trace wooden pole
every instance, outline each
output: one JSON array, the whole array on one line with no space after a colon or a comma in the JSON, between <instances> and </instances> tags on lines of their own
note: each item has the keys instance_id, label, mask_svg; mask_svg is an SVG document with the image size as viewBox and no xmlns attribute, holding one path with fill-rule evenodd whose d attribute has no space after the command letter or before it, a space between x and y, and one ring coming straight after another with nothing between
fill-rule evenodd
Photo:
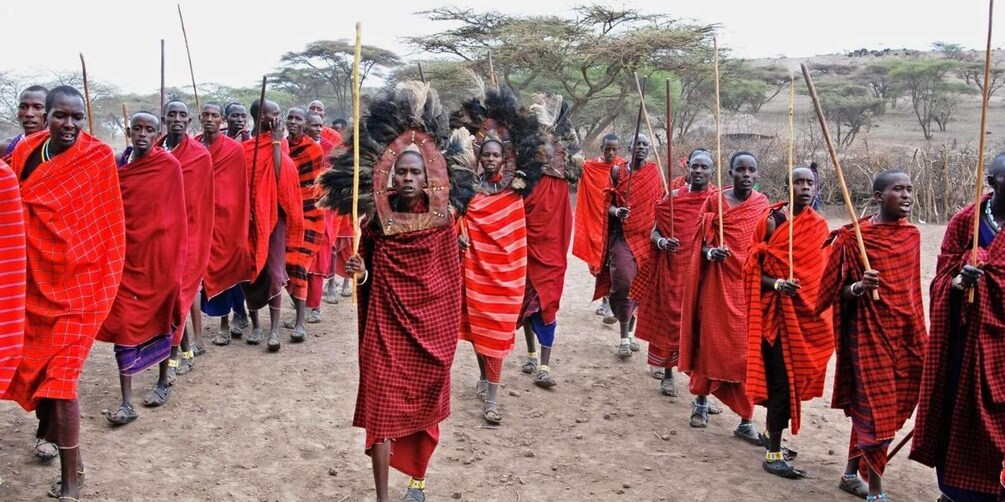
<instances>
[{"instance_id":1,"label":"wooden pole","mask_svg":"<svg viewBox=\"0 0 1005 502\"><path fill-rule=\"evenodd\" d=\"M421 61L417 63L418 71L420 80L422 83L426 83L426 81L423 70Z\"/></svg>"},{"instance_id":2,"label":"wooden pole","mask_svg":"<svg viewBox=\"0 0 1005 502\"><path fill-rule=\"evenodd\" d=\"M90 99L86 65L83 54L79 54L82 70L82 76L86 109L88 120L88 133L92 135L94 134L94 121Z\"/></svg>"},{"instance_id":3,"label":"wooden pole","mask_svg":"<svg viewBox=\"0 0 1005 502\"><path fill-rule=\"evenodd\" d=\"M632 138L632 144L631 157L628 161L627 165L629 170L625 196L625 201L626 207L630 207L629 199L631 190L632 180L634 176L632 169L636 162L636 158L638 150L638 142L637 140L640 130L643 112L643 103L640 103L635 132Z\"/></svg>"},{"instance_id":4,"label":"wooden pole","mask_svg":"<svg viewBox=\"0 0 1005 502\"><path fill-rule=\"evenodd\" d=\"M794 158L794 98L795 94L794 85L794 75L790 73L790 95L788 112L789 128L788 165L789 203L790 221L788 227L788 252L789 280L794 280L794 262L793 258L794 238L794 221L795 216L794 211L794 187L793 180Z\"/></svg>"},{"instance_id":5,"label":"wooden pole","mask_svg":"<svg viewBox=\"0 0 1005 502\"><path fill-rule=\"evenodd\" d=\"M491 51L489 51L488 54L489 74L490 82L493 87L499 87L497 76L494 67Z\"/></svg>"},{"instance_id":6,"label":"wooden pole","mask_svg":"<svg viewBox=\"0 0 1005 502\"><path fill-rule=\"evenodd\" d=\"M162 118L164 114L165 96L165 40L161 38L160 43L160 106L159 113ZM161 122L161 132L164 132L166 128L162 119Z\"/></svg>"},{"instance_id":7,"label":"wooden pole","mask_svg":"<svg viewBox=\"0 0 1005 502\"><path fill-rule=\"evenodd\" d=\"M717 38L713 38L713 49L714 53L713 58L715 101L716 146L716 154L717 196L718 227L719 246L725 246L724 236L723 213L723 193L722 176L721 127L719 58Z\"/></svg>"},{"instance_id":8,"label":"wooden pole","mask_svg":"<svg viewBox=\"0 0 1005 502\"><path fill-rule=\"evenodd\" d=\"M975 213L973 228L973 240L970 264L975 267L979 265L978 259L980 224L980 205L983 194L984 188L986 123L989 102L991 57L992 31L992 27L994 0L989 0L989 5L987 37L982 98L982 107L980 123L980 133L976 176ZM975 299L975 289L971 288L968 294L968 302L973 303Z\"/></svg>"},{"instance_id":9,"label":"wooden pole","mask_svg":"<svg viewBox=\"0 0 1005 502\"><path fill-rule=\"evenodd\" d=\"M648 114L645 103L645 96L637 72L635 72L634 75L636 82L644 117L650 137L650 144L652 145L655 140L655 136ZM662 163L657 152L655 154L655 160L659 171L664 193L669 193L667 180L663 170Z\"/></svg>"},{"instance_id":10,"label":"wooden pole","mask_svg":"<svg viewBox=\"0 0 1005 502\"><path fill-rule=\"evenodd\" d=\"M253 209L256 205L255 193L257 193L256 186L256 181L257 163L259 147L258 146L260 137L257 134L254 138L255 144L250 172L250 205ZM262 132L261 125L262 121L267 81L267 77L263 76L262 80L259 104L254 124L260 136ZM251 217L254 218L254 211L251 211Z\"/></svg>"},{"instance_id":11,"label":"wooden pole","mask_svg":"<svg viewBox=\"0 0 1005 502\"><path fill-rule=\"evenodd\" d=\"M357 255L360 243L359 200L360 166L359 142L360 120L360 73L361 51L361 23L357 22L355 28L356 33L353 68L353 181L352 204L353 234L353 254ZM352 280L352 303L355 304L357 300L356 293L356 282Z\"/></svg>"},{"instance_id":12,"label":"wooden pole","mask_svg":"<svg viewBox=\"0 0 1005 502\"><path fill-rule=\"evenodd\" d=\"M666 126L667 148L667 178L671 181L674 179L672 170L675 163L672 152L673 136L672 103L671 84L670 79L666 79ZM668 191L670 215L670 239L675 238L674 221L674 203L672 191L667 187Z\"/></svg>"},{"instance_id":13,"label":"wooden pole","mask_svg":"<svg viewBox=\"0 0 1005 502\"><path fill-rule=\"evenodd\" d=\"M128 148L131 144L129 132L130 129L128 113L127 107L125 103L122 103L122 109L124 134L125 138L124 139L126 148Z\"/></svg>"},{"instance_id":14,"label":"wooden pole","mask_svg":"<svg viewBox=\"0 0 1005 502\"><path fill-rule=\"evenodd\" d=\"M872 270L866 251L857 215L849 193L835 148L831 139L825 118L814 86L807 65L803 62L801 69L820 124L825 141L841 190L846 209L851 220L863 265L866 270ZM878 290L873 290L872 298L877 301L879 297Z\"/></svg>"},{"instance_id":15,"label":"wooden pole","mask_svg":"<svg viewBox=\"0 0 1005 502\"><path fill-rule=\"evenodd\" d=\"M907 443L913 436L914 430L912 429L890 452L887 457L887 462L893 459L896 455Z\"/></svg>"},{"instance_id":16,"label":"wooden pole","mask_svg":"<svg viewBox=\"0 0 1005 502\"><path fill-rule=\"evenodd\" d=\"M177 7L186 50L192 84L197 116L201 113L199 98L196 83L189 44L183 16L180 4L178 4Z\"/></svg>"}]
</instances>

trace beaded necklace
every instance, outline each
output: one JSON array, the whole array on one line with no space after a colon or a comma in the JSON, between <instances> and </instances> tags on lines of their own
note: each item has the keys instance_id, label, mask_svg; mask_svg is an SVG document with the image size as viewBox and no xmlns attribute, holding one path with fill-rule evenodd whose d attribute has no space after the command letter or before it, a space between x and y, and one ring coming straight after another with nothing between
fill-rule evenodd
<instances>
[{"instance_id":1,"label":"beaded necklace","mask_svg":"<svg viewBox=\"0 0 1005 502\"><path fill-rule=\"evenodd\" d=\"M992 206L990 198L985 206L985 214L989 223L995 232L996 233L1001 232L1001 227L996 221L992 212L991 206Z\"/></svg>"},{"instance_id":2,"label":"beaded necklace","mask_svg":"<svg viewBox=\"0 0 1005 502\"><path fill-rule=\"evenodd\" d=\"M49 150L50 143L50 139L46 139L43 145L41 156L42 156L42 162L48 162L51 158Z\"/></svg>"}]
</instances>

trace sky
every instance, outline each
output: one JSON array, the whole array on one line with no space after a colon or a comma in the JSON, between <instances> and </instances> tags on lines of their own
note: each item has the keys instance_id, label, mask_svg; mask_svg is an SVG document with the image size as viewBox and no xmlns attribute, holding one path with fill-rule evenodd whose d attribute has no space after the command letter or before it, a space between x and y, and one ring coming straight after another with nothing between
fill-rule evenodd
<instances>
[{"instance_id":1,"label":"sky","mask_svg":"<svg viewBox=\"0 0 1005 502\"><path fill-rule=\"evenodd\" d=\"M934 40L956 43L968 48L984 48L988 6L986 0L842 0L834 3L803 0L637 0L633 1L509 0L493 3L500 12L522 15L567 14L575 4L588 3L635 7L643 11L664 13L673 17L720 25L720 44L744 58L795 57L840 53L857 49L903 48L927 49ZM429 35L450 26L427 20L416 12L448 4L480 9L491 2L429 0L349 2L345 0L290 2L181 0L197 82L254 87L264 74L274 70L282 53L303 48L310 41L324 39L353 39L355 22L362 22L362 43L394 50L406 59L421 58L401 37ZM79 69L79 53L85 54L90 78L117 85L124 92L155 93L159 86L159 39L166 39L166 85L181 87L190 85L185 49L175 2L108 0L45 0L25 1L5 0L0 8L6 49L0 60L0 70L29 75ZM996 25L1005 27L1005 7L995 14ZM992 43L997 48L1005 37L1004 29Z\"/></svg>"}]
</instances>

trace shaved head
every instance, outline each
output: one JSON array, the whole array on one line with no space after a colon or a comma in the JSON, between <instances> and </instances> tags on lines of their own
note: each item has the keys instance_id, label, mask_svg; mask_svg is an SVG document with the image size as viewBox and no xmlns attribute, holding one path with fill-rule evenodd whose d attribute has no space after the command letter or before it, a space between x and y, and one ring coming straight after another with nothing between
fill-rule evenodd
<instances>
[{"instance_id":1,"label":"shaved head","mask_svg":"<svg viewBox=\"0 0 1005 502\"><path fill-rule=\"evenodd\" d=\"M1005 152L996 155L993 159L990 165L987 170L987 175L989 176L996 177L1000 175L1005 174Z\"/></svg>"},{"instance_id":2,"label":"shaved head","mask_svg":"<svg viewBox=\"0 0 1005 502\"><path fill-rule=\"evenodd\" d=\"M906 172L899 170L886 170L879 173L874 177L873 186L873 192L884 192L888 187L896 182L901 180L905 177L909 178Z\"/></svg>"}]
</instances>

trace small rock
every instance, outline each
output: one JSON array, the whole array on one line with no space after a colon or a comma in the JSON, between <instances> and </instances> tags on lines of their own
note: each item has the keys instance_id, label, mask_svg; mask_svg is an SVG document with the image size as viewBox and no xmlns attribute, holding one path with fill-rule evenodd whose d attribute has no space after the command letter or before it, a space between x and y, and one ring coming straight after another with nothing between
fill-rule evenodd
<instances>
[{"instance_id":1,"label":"small rock","mask_svg":"<svg viewBox=\"0 0 1005 502\"><path fill-rule=\"evenodd\" d=\"M615 492L619 495L621 495L625 494L625 490L621 489L620 489Z\"/></svg>"},{"instance_id":2,"label":"small rock","mask_svg":"<svg viewBox=\"0 0 1005 502\"><path fill-rule=\"evenodd\" d=\"M462 494L459 492L455 492L454 494L453 492L452 498L456 500L460 500L462 498Z\"/></svg>"},{"instance_id":3,"label":"small rock","mask_svg":"<svg viewBox=\"0 0 1005 502\"><path fill-rule=\"evenodd\" d=\"M524 456L528 458L532 458L535 457L533 450L527 450L524 454Z\"/></svg>"},{"instance_id":4,"label":"small rock","mask_svg":"<svg viewBox=\"0 0 1005 502\"><path fill-rule=\"evenodd\" d=\"M624 489L630 489L631 487L632 486L628 483L623 483L623 485L622 485Z\"/></svg>"},{"instance_id":5,"label":"small rock","mask_svg":"<svg viewBox=\"0 0 1005 502\"><path fill-rule=\"evenodd\" d=\"M509 393L510 396L515 397L519 397L520 395L520 393L518 391L514 390L510 390Z\"/></svg>"},{"instance_id":6,"label":"small rock","mask_svg":"<svg viewBox=\"0 0 1005 502\"><path fill-rule=\"evenodd\" d=\"M612 418L611 414L606 414L603 416L604 420L611 420Z\"/></svg>"},{"instance_id":7,"label":"small rock","mask_svg":"<svg viewBox=\"0 0 1005 502\"><path fill-rule=\"evenodd\" d=\"M582 440L584 436L582 434L578 434L574 437L578 440Z\"/></svg>"},{"instance_id":8,"label":"small rock","mask_svg":"<svg viewBox=\"0 0 1005 502\"><path fill-rule=\"evenodd\" d=\"M334 467L330 467L328 471L329 476L336 476L338 475L338 471Z\"/></svg>"},{"instance_id":9,"label":"small rock","mask_svg":"<svg viewBox=\"0 0 1005 502\"><path fill-rule=\"evenodd\" d=\"M829 450L828 451L828 455L835 455L835 450L831 449Z\"/></svg>"}]
</instances>

